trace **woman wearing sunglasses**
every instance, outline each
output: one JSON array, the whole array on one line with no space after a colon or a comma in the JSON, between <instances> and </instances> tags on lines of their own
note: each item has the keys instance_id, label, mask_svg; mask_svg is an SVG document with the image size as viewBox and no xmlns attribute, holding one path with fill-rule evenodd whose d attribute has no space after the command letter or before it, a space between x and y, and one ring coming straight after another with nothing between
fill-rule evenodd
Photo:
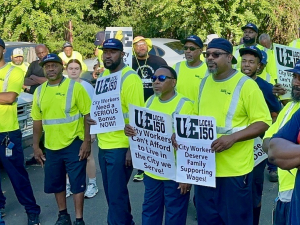
<instances>
[{"instance_id":1,"label":"woman wearing sunglasses","mask_svg":"<svg viewBox=\"0 0 300 225\"><path fill-rule=\"evenodd\" d=\"M165 224L180 225L186 224L186 219L191 185L187 184L180 184L172 180L157 176L148 172L145 172L144 180L145 190L142 217L142 225L161 225L163 221L164 208L165 210ZM151 77L152 81L154 94L149 98L145 104L146 107L152 110L164 113L171 115L175 112L179 112L179 114L192 114L193 108L193 103L187 98L175 91L175 87L177 82L177 75L174 69L168 66L162 66L154 72L156 73ZM124 130L127 136L136 136L134 129L130 125L126 125Z\"/></svg>"}]
</instances>

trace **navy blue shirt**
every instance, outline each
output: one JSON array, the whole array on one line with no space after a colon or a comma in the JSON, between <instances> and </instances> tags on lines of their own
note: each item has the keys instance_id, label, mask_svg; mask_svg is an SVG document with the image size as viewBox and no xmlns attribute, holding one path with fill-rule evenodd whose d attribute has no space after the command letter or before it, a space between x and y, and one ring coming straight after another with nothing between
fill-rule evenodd
<instances>
[{"instance_id":1,"label":"navy blue shirt","mask_svg":"<svg viewBox=\"0 0 300 225\"><path fill-rule=\"evenodd\" d=\"M268 106L270 112L280 112L282 108L280 101L278 100L276 96L272 94L273 85L271 84L259 77L258 76L255 80L255 81L258 85L264 96L266 102Z\"/></svg>"},{"instance_id":2,"label":"navy blue shirt","mask_svg":"<svg viewBox=\"0 0 300 225\"><path fill-rule=\"evenodd\" d=\"M294 113L294 114L290 120L278 131L279 132L272 137L275 138L282 138L296 144L299 144L297 139L299 134L300 128L300 109ZM299 225L300 223L300 176L299 169L296 176L294 191L293 192L290 208L290 219L289 224L292 225Z\"/></svg>"}]
</instances>

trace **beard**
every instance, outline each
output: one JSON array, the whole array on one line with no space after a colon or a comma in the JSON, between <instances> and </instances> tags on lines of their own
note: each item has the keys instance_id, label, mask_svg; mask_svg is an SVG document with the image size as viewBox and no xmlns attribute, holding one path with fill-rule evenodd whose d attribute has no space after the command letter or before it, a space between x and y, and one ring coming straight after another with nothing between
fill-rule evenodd
<instances>
[{"instance_id":1,"label":"beard","mask_svg":"<svg viewBox=\"0 0 300 225\"><path fill-rule=\"evenodd\" d=\"M244 44L250 45L248 44L254 44L255 42L255 38L245 39L245 37L243 37L243 40Z\"/></svg>"},{"instance_id":2,"label":"beard","mask_svg":"<svg viewBox=\"0 0 300 225\"><path fill-rule=\"evenodd\" d=\"M149 54L146 52L139 52L137 53L136 53L139 58L143 58L147 56Z\"/></svg>"},{"instance_id":3,"label":"beard","mask_svg":"<svg viewBox=\"0 0 300 225\"><path fill-rule=\"evenodd\" d=\"M215 75L217 74L218 70L217 64L213 62L210 61L205 64L207 64L207 68L210 74ZM209 68L209 64L212 64L216 67L214 68Z\"/></svg>"},{"instance_id":4,"label":"beard","mask_svg":"<svg viewBox=\"0 0 300 225\"><path fill-rule=\"evenodd\" d=\"M115 70L121 63L122 59L121 55L115 62L112 62L112 64L108 66L105 61L103 61L104 65L105 68L111 70Z\"/></svg>"},{"instance_id":5,"label":"beard","mask_svg":"<svg viewBox=\"0 0 300 225\"><path fill-rule=\"evenodd\" d=\"M300 94L296 94L295 95L294 90L299 91L300 91L300 88L296 87L297 86L292 86L291 96L293 101L296 102L300 102Z\"/></svg>"}]
</instances>

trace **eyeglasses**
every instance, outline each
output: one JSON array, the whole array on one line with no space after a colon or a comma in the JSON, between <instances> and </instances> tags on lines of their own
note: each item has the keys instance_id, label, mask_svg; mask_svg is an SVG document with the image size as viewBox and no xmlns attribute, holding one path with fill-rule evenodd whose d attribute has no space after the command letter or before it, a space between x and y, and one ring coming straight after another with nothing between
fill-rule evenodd
<instances>
[{"instance_id":1,"label":"eyeglasses","mask_svg":"<svg viewBox=\"0 0 300 225\"><path fill-rule=\"evenodd\" d=\"M186 52L189 48L190 51L196 51L194 50L199 49L201 48L197 48L192 46L184 46L183 48Z\"/></svg>"},{"instance_id":2,"label":"eyeglasses","mask_svg":"<svg viewBox=\"0 0 300 225\"><path fill-rule=\"evenodd\" d=\"M211 54L214 59L215 59L219 57L221 55L226 54L230 54L226 52L211 52L213 53L207 52L203 52L203 56L206 58L208 58Z\"/></svg>"},{"instance_id":3,"label":"eyeglasses","mask_svg":"<svg viewBox=\"0 0 300 225\"><path fill-rule=\"evenodd\" d=\"M160 75L156 76L155 75L151 77L152 82L155 82L157 79L161 82L163 82L167 79L175 79L175 78L164 75Z\"/></svg>"}]
</instances>

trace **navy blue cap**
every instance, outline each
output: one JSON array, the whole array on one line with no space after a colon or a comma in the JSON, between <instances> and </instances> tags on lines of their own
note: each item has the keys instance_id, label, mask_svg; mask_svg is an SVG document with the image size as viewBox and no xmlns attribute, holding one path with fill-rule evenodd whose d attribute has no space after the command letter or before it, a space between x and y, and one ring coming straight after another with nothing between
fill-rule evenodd
<instances>
[{"instance_id":1,"label":"navy blue cap","mask_svg":"<svg viewBox=\"0 0 300 225\"><path fill-rule=\"evenodd\" d=\"M262 58L261 63L265 65L267 65L268 61L268 57L266 52L261 50L262 56Z\"/></svg>"},{"instance_id":2,"label":"navy blue cap","mask_svg":"<svg viewBox=\"0 0 300 225\"><path fill-rule=\"evenodd\" d=\"M41 61L39 64L42 68L44 64L48 62L56 62L61 64L62 66L63 64L62 59L57 55L53 53L49 53L51 54L46 55Z\"/></svg>"},{"instance_id":3,"label":"navy blue cap","mask_svg":"<svg viewBox=\"0 0 300 225\"><path fill-rule=\"evenodd\" d=\"M259 62L261 62L262 59L262 55L261 50L254 46L250 46L243 48L239 49L240 56L245 55L243 54L247 54L247 52L251 52L252 53L259 58Z\"/></svg>"},{"instance_id":4,"label":"navy blue cap","mask_svg":"<svg viewBox=\"0 0 300 225\"><path fill-rule=\"evenodd\" d=\"M105 31L101 31L97 33L95 37L95 41L94 44L95 46L99 46L102 45L103 41L104 43L105 37Z\"/></svg>"},{"instance_id":5,"label":"navy blue cap","mask_svg":"<svg viewBox=\"0 0 300 225\"><path fill-rule=\"evenodd\" d=\"M251 29L257 33L258 33L258 29L256 25L252 23L248 23L248 24L244 26L241 28L243 31L248 28Z\"/></svg>"},{"instance_id":6,"label":"navy blue cap","mask_svg":"<svg viewBox=\"0 0 300 225\"><path fill-rule=\"evenodd\" d=\"M69 42L65 42L63 46L63 48L69 47L73 47L71 43Z\"/></svg>"},{"instance_id":7,"label":"navy blue cap","mask_svg":"<svg viewBox=\"0 0 300 225\"><path fill-rule=\"evenodd\" d=\"M233 50L233 47L231 43L227 40L223 38L217 38L213 39L209 44L208 43L207 50L211 48L214 48L221 49L231 54L232 54ZM236 58L233 56L232 60L232 64L236 64L237 62Z\"/></svg>"},{"instance_id":8,"label":"navy blue cap","mask_svg":"<svg viewBox=\"0 0 300 225\"><path fill-rule=\"evenodd\" d=\"M284 70L286 71L294 73L300 74L300 60L298 60L295 65L293 69Z\"/></svg>"},{"instance_id":9,"label":"navy blue cap","mask_svg":"<svg viewBox=\"0 0 300 225\"><path fill-rule=\"evenodd\" d=\"M189 36L186 38L182 40L181 39L181 43L185 44L187 42L192 42L199 46L201 48L203 48L203 43L201 39L197 36L196 35L193 35Z\"/></svg>"},{"instance_id":10,"label":"navy blue cap","mask_svg":"<svg viewBox=\"0 0 300 225\"><path fill-rule=\"evenodd\" d=\"M117 39L112 38L110 39L105 40L102 47L100 48L103 49L116 49L122 51L123 51L123 45L121 41Z\"/></svg>"},{"instance_id":11,"label":"navy blue cap","mask_svg":"<svg viewBox=\"0 0 300 225\"><path fill-rule=\"evenodd\" d=\"M5 49L5 43L0 37L0 46L4 47L2 48Z\"/></svg>"}]
</instances>

